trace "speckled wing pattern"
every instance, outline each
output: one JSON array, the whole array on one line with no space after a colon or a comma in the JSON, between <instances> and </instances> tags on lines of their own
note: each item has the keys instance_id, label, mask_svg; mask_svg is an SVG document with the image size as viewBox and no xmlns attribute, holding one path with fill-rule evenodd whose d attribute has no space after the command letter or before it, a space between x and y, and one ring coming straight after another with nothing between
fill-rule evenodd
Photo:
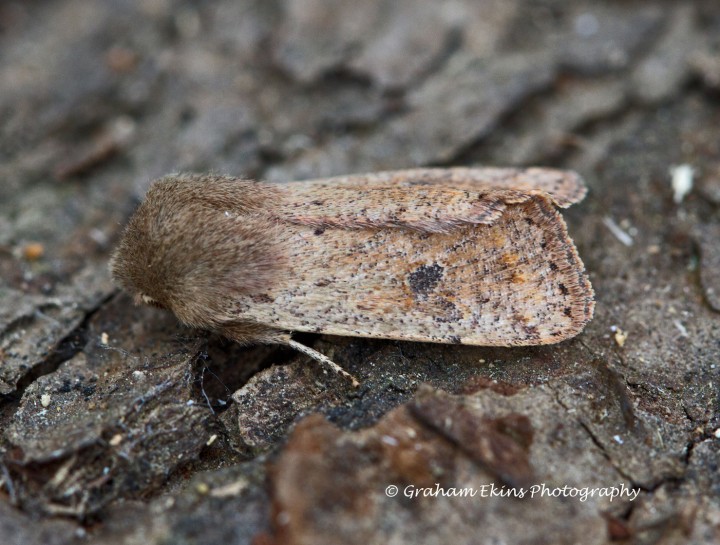
<instances>
[{"instance_id":1,"label":"speckled wing pattern","mask_svg":"<svg viewBox=\"0 0 720 545\"><path fill-rule=\"evenodd\" d=\"M265 293L238 299L236 312L277 329L405 340L504 346L546 344L558 342L578 334L593 315L593 292L583 266L556 206L568 206L584 197L585 188L576 174L548 169L420 169L286 184L283 202L278 204L278 221L284 225L283 245L289 253L287 274Z\"/></svg>"}]
</instances>

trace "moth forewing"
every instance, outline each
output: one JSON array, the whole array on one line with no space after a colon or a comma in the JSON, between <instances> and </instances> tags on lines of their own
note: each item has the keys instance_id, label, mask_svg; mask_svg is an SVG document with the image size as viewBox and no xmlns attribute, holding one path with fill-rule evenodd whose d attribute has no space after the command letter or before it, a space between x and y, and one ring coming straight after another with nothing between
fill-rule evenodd
<instances>
[{"instance_id":1,"label":"moth forewing","mask_svg":"<svg viewBox=\"0 0 720 545\"><path fill-rule=\"evenodd\" d=\"M545 197L533 197L525 202L509 206L498 220L491 224L462 224L449 231L437 232L400 227L388 228L341 226L320 227L287 223L283 243L290 253L286 274L266 293L238 298L238 313L280 329L342 335L433 342L504 346L557 343L578 333L592 315L593 295L582 264L567 234L564 221Z\"/></svg>"}]
</instances>

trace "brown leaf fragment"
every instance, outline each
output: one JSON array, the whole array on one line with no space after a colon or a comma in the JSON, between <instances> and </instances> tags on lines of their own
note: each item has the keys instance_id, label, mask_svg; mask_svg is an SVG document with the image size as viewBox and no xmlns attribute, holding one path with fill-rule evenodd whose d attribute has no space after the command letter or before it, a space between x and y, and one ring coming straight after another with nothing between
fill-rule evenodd
<instances>
[{"instance_id":1,"label":"brown leaf fragment","mask_svg":"<svg viewBox=\"0 0 720 545\"><path fill-rule=\"evenodd\" d=\"M270 472L273 504L274 543L286 545L304 543L316 545L337 543L352 544L366 544L371 539L389 535L398 530L392 526L397 523L387 507L401 500L402 492L397 497L386 495L387 486L395 483L400 491L409 485L416 487L457 486L453 481L456 448L444 441L438 441L435 433L419 426L404 406L388 415L374 427L357 433L348 434L330 424L320 415L312 415L299 422L282 453ZM267 536L257 537L267 543Z\"/></svg>"},{"instance_id":2,"label":"brown leaf fragment","mask_svg":"<svg viewBox=\"0 0 720 545\"><path fill-rule=\"evenodd\" d=\"M354 524L353 533L368 534L371 529L369 522L373 517L374 503L371 499L371 487L369 482L363 483L356 477L352 479L353 470L368 465L372 461L371 453L357 449L350 443L338 445L342 431L329 424L321 415L312 415L299 424L273 474L273 481L276 498L273 508L279 536L283 537L280 542L291 543L293 533L305 531L304 525L313 520L317 523L325 519L332 519L345 513L355 513L357 517ZM347 475L343 488L339 487L337 481L325 478L325 471ZM329 451L333 446L340 447L333 452Z\"/></svg>"},{"instance_id":3,"label":"brown leaf fragment","mask_svg":"<svg viewBox=\"0 0 720 545\"><path fill-rule=\"evenodd\" d=\"M533 439L533 428L527 416L515 413L493 418L482 416L460 402L428 390L420 393L410 406L413 414L419 421L435 430L455 444L476 462L488 470L506 485L513 487L529 486L534 477L529 458L529 449Z\"/></svg>"}]
</instances>

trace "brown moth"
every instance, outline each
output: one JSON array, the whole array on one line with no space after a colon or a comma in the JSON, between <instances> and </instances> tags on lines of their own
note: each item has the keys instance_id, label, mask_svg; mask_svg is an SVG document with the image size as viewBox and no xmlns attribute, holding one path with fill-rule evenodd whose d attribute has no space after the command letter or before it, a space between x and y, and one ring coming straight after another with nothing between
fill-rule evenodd
<instances>
[{"instance_id":1,"label":"brown moth","mask_svg":"<svg viewBox=\"0 0 720 545\"><path fill-rule=\"evenodd\" d=\"M594 314L593 290L556 206L566 207L583 199L587 189L575 173L550 169L452 168L404 170L277 184L213 175L170 175L155 182L127 226L111 263L112 276L139 301L170 309L185 325L212 330L240 343L276 343L288 345L339 369L323 355L290 339L293 331L414 341L502 346L553 344L577 335Z\"/></svg>"}]
</instances>

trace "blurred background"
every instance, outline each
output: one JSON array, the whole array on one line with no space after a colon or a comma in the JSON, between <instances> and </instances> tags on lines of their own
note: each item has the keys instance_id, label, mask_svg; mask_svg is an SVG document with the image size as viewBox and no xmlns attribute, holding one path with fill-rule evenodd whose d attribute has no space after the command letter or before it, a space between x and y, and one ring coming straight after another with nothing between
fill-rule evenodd
<instances>
[{"instance_id":1,"label":"blurred background","mask_svg":"<svg viewBox=\"0 0 720 545\"><path fill-rule=\"evenodd\" d=\"M408 0L107 1L69 0L2 1L0 10L0 378L3 471L0 526L4 543L68 543L95 538L104 543L301 543L480 542L479 527L496 542L568 543L583 542L710 543L720 541L718 371L720 351L720 8L716 1ZM587 200L564 213L597 293L597 316L580 338L556 347L509 350L322 338L316 342L369 385L360 395L319 386L300 358L263 349L249 353L190 331L155 309L137 309L111 285L106 262L124 223L153 179L174 171L207 171L277 181L418 166L552 166L577 170L591 187ZM532 433L519 443L525 457L500 471L485 458L472 467L460 450L449 454L430 437L428 459L455 457L448 482L516 482L518 467L533 468L535 480L584 486L625 483L643 491L636 502L483 500L393 504L381 491L403 466L379 449L373 462L353 462L367 471L355 492L327 493L350 469L334 462L355 457L333 443L386 436L381 417L393 409L396 426L409 425L409 404L423 381L467 400L484 419L524 415ZM345 430L315 437L306 425L286 444L290 427L310 412L319 412ZM313 444L325 445L317 472L282 473ZM266 454L280 467L281 482L266 475ZM287 526L278 512L292 512L302 523Z\"/></svg>"}]
</instances>

